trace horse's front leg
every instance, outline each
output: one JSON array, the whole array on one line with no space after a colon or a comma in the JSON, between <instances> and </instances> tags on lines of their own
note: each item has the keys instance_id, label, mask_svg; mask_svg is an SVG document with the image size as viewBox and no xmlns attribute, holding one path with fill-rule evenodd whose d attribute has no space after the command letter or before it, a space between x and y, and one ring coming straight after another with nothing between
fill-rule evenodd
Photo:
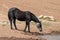
<instances>
[{"instance_id":1,"label":"horse's front leg","mask_svg":"<svg viewBox=\"0 0 60 40\"><path fill-rule=\"evenodd\" d=\"M25 33L27 28L27 23L24 30Z\"/></svg>"},{"instance_id":2,"label":"horse's front leg","mask_svg":"<svg viewBox=\"0 0 60 40\"><path fill-rule=\"evenodd\" d=\"M28 32L30 32L30 23L28 19L26 22L26 25L24 31L25 32L28 26Z\"/></svg>"},{"instance_id":3,"label":"horse's front leg","mask_svg":"<svg viewBox=\"0 0 60 40\"><path fill-rule=\"evenodd\" d=\"M28 32L30 32L30 21L28 24Z\"/></svg>"},{"instance_id":4,"label":"horse's front leg","mask_svg":"<svg viewBox=\"0 0 60 40\"><path fill-rule=\"evenodd\" d=\"M28 32L30 32L30 22L31 21L27 20Z\"/></svg>"}]
</instances>

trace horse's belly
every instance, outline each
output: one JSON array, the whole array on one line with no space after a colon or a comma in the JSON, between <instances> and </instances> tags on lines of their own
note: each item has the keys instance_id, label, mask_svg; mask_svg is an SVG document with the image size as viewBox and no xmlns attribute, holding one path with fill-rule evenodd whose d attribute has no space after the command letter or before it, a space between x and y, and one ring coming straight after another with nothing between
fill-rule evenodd
<instances>
[{"instance_id":1,"label":"horse's belly","mask_svg":"<svg viewBox=\"0 0 60 40\"><path fill-rule=\"evenodd\" d=\"M25 18L23 17L18 18L19 21L25 21Z\"/></svg>"},{"instance_id":2,"label":"horse's belly","mask_svg":"<svg viewBox=\"0 0 60 40\"><path fill-rule=\"evenodd\" d=\"M17 19L20 21L25 21L25 19Z\"/></svg>"}]
</instances>

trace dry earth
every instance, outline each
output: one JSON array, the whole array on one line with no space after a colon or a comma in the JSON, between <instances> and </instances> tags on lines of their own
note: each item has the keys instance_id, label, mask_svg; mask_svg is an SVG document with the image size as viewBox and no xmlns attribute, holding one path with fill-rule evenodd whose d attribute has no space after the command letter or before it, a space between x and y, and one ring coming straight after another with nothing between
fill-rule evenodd
<instances>
[{"instance_id":1,"label":"dry earth","mask_svg":"<svg viewBox=\"0 0 60 40\"><path fill-rule=\"evenodd\" d=\"M55 17L57 21L55 22L42 21L43 27L43 32L39 32L38 29L37 29L35 24L33 23L31 23L31 33L25 32L23 32L23 30L25 26L25 22L21 22L17 21L17 26L18 30L14 30L16 29L12 30L11 31L10 27L9 23L5 25L1 24L0 25L0 40L10 40L8 39L13 40L47 40L45 39L40 37L39 39L38 36L41 35L47 35L48 34L53 35L57 34L55 35L60 35L60 0L37 0L39 1L35 0L0 0L0 22L6 21L7 23L8 21L8 16L7 18L8 10L12 7L16 7L20 9L20 10L27 11L27 10L32 12L33 13L37 16L42 15L40 14L44 15L53 16Z\"/></svg>"}]
</instances>

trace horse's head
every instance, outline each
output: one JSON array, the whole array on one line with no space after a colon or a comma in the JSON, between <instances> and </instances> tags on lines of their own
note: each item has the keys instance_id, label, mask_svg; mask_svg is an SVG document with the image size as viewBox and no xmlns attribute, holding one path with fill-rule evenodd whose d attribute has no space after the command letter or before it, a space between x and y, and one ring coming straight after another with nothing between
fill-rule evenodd
<instances>
[{"instance_id":1,"label":"horse's head","mask_svg":"<svg viewBox=\"0 0 60 40\"><path fill-rule=\"evenodd\" d=\"M42 26L41 22L35 23L37 24L37 28L40 29L38 30L42 32Z\"/></svg>"}]
</instances>

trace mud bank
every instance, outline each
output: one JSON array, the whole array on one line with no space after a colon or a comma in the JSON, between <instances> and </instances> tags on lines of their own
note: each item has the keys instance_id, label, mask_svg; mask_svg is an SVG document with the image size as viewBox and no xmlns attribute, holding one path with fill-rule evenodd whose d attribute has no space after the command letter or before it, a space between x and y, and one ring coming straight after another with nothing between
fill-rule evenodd
<instances>
[{"instance_id":1,"label":"mud bank","mask_svg":"<svg viewBox=\"0 0 60 40\"><path fill-rule=\"evenodd\" d=\"M0 37L0 40L46 40L44 39L39 39L27 38L22 38L10 37L11 38L7 37Z\"/></svg>"}]
</instances>

